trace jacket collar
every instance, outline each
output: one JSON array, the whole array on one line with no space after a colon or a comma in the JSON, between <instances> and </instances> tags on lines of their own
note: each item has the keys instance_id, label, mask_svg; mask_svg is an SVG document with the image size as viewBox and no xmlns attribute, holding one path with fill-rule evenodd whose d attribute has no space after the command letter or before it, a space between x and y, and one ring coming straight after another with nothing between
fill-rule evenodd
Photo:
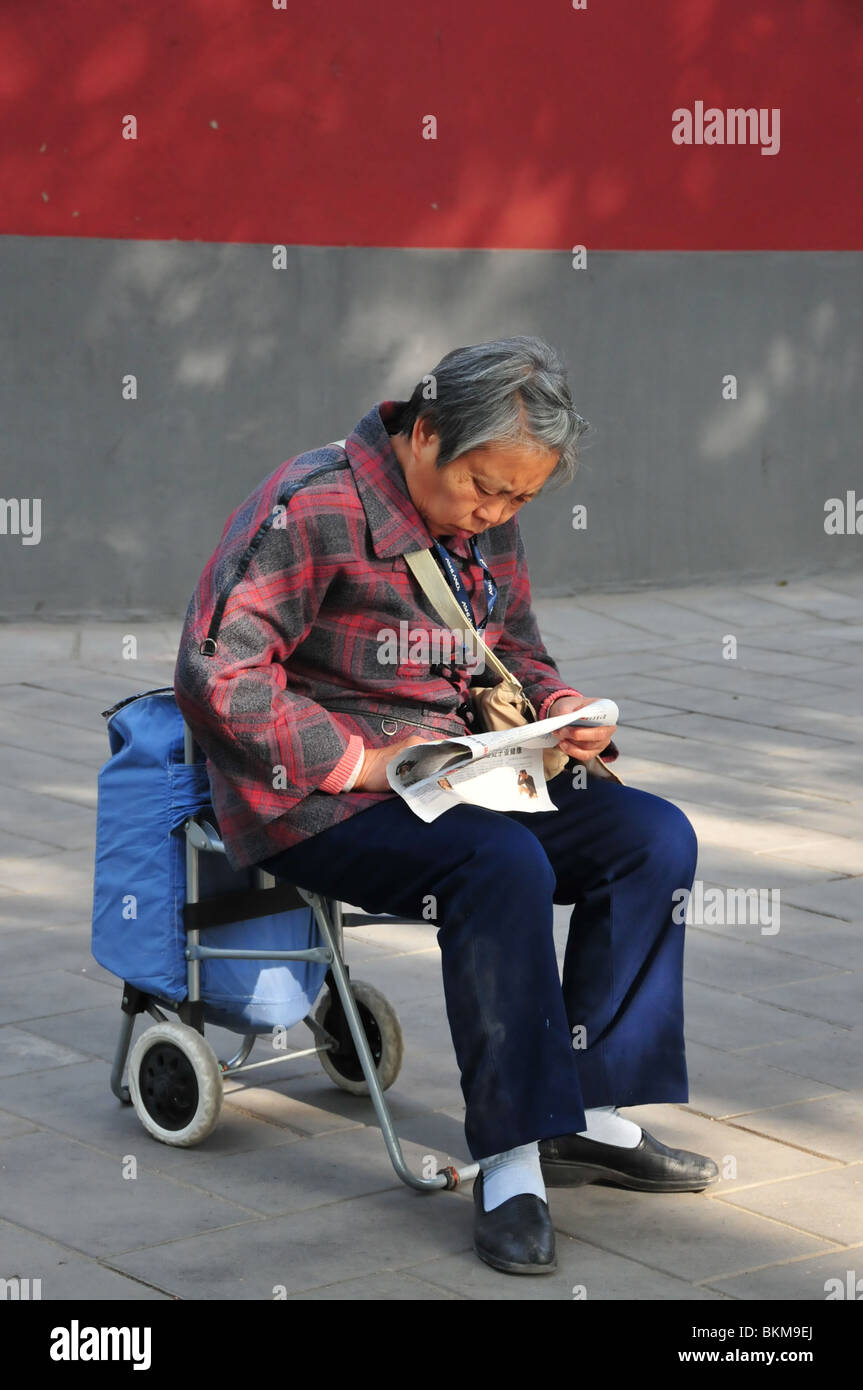
<instances>
[{"instance_id":1,"label":"jacket collar","mask_svg":"<svg viewBox=\"0 0 863 1390\"><path fill-rule=\"evenodd\" d=\"M345 449L370 530L374 552L380 558L388 558L431 547L434 541L410 496L402 469L386 427L404 402L384 401L375 405L358 423L346 439ZM450 543L449 549L457 554L468 555L467 544L464 540Z\"/></svg>"}]
</instances>

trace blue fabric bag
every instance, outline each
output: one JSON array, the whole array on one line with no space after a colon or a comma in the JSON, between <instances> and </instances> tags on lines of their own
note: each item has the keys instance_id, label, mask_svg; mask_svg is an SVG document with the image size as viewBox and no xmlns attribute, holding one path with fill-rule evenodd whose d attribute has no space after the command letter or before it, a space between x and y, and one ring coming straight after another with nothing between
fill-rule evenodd
<instances>
[{"instance_id":1,"label":"blue fabric bag","mask_svg":"<svg viewBox=\"0 0 863 1390\"><path fill-rule=\"evenodd\" d=\"M184 764L184 725L171 686L135 695L106 711L111 756L99 771L91 954L103 967L144 992L176 1005L187 996L187 970L183 908L185 900L185 839L181 826L189 816L204 811L215 826L206 763ZM291 1027L309 1012L321 989L327 969L326 963L211 960L201 962L201 991L205 1020L242 1033L268 1032L275 1026ZM304 950L322 944L311 908L304 908L200 930L201 945L258 949ZM199 854L199 899L253 888L253 869L233 871L222 854Z\"/></svg>"}]
</instances>

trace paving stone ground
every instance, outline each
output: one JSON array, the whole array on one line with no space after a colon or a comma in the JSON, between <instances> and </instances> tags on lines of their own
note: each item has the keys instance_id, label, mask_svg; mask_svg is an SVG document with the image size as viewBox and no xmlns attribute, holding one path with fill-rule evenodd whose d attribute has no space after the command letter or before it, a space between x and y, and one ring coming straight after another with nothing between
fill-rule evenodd
<instances>
[{"instance_id":1,"label":"paving stone ground","mask_svg":"<svg viewBox=\"0 0 863 1390\"><path fill-rule=\"evenodd\" d=\"M541 628L566 680L589 694L613 696L621 709L619 771L626 782L676 801L693 821L701 843L697 876L711 902L730 888L763 889L761 919L689 925L685 965L690 1104L640 1107L627 1113L666 1142L711 1154L723 1178L709 1193L666 1196L596 1186L548 1193L560 1249L557 1275L532 1281L494 1273L474 1257L471 1192L415 1194L395 1178L369 1102L334 1089L313 1057L228 1079L220 1125L200 1147L181 1151L154 1142L108 1089L109 1068L120 1018L118 982L89 953L97 771L109 754L101 710L125 695L171 683L180 623L13 624L0 627L0 1275L41 1280L43 1299L271 1299L280 1284L290 1299L423 1300L601 1299L682 1300L824 1300L827 1279L863 1278L863 696L863 577L828 574L801 582L681 588L537 602ZM400 1012L407 1047L403 1071L388 1096L408 1161L466 1162L462 1099L445 1014L434 928L395 923L352 930L346 951L354 973L381 988ZM234 1050L231 1036L208 1030L220 1057ZM123 660L120 640L134 632L138 659ZM556 935L562 951L569 911L558 907ZM299 1026L290 1037L306 1047L310 1036ZM131 1154L138 1177L123 1178ZM273 1054L259 1041L252 1059Z\"/></svg>"}]
</instances>

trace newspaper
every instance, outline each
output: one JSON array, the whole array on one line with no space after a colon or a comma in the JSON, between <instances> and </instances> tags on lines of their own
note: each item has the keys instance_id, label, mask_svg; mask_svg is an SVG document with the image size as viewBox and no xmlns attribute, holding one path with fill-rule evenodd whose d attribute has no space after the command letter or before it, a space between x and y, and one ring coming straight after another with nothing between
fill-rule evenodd
<instances>
[{"instance_id":1,"label":"newspaper","mask_svg":"<svg viewBox=\"0 0 863 1390\"><path fill-rule=\"evenodd\" d=\"M426 742L409 747L393 757L386 767L388 783L423 821L430 823L454 805L466 803L501 811L553 811L557 809L548 794L543 766L542 749L556 747L555 731L565 726L579 727L616 726L619 715L617 704L602 698L574 712L513 728Z\"/></svg>"}]
</instances>

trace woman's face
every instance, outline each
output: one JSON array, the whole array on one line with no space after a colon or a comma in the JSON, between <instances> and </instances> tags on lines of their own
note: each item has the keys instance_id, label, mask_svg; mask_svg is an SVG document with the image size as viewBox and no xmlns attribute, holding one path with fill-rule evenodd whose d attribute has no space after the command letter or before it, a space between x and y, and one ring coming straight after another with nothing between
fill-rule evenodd
<instances>
[{"instance_id":1,"label":"woman's face","mask_svg":"<svg viewBox=\"0 0 863 1390\"><path fill-rule=\"evenodd\" d=\"M439 447L439 437L434 433L426 433L427 421L417 420L410 441L402 435L392 435L390 441L402 467L410 496L431 535L436 538L455 537L462 539L506 522L538 492L558 462L558 455L548 451L505 445L476 449L438 470L435 464Z\"/></svg>"}]
</instances>

